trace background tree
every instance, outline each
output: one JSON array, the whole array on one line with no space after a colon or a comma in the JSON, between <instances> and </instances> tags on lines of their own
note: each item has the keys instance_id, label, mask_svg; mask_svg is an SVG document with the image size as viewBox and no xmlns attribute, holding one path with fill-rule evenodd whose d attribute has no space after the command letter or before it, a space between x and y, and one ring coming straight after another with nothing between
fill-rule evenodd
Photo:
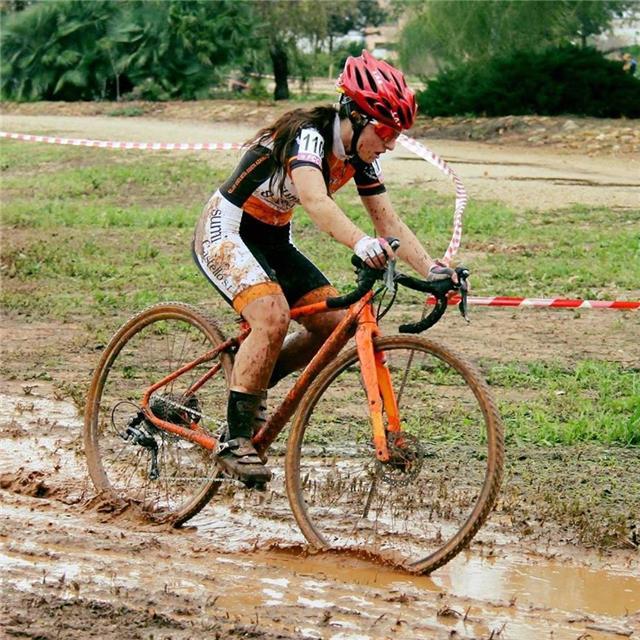
<instances>
[{"instance_id":1,"label":"background tree","mask_svg":"<svg viewBox=\"0 0 640 640\"><path fill-rule=\"evenodd\" d=\"M405 5L409 18L401 34L399 51L402 64L408 69L417 73L425 73L424 59L429 56L440 69L469 61L480 60L516 51L539 51L551 45L557 46L580 38L584 43L589 35L600 33L609 27L613 18L633 9L637 6L633 0L592 2L585 0L557 0L553 2L534 0L523 2L516 0L485 0L481 2L469 2L462 0L424 0Z\"/></svg>"},{"instance_id":2,"label":"background tree","mask_svg":"<svg viewBox=\"0 0 640 640\"><path fill-rule=\"evenodd\" d=\"M119 65L141 97L152 99L165 99L171 97L190 99L208 96L209 87L219 81L223 67L239 58L251 39L253 23L246 3L229 0L173 0L169 2L161 0L131 0L125 3L113 34L119 53Z\"/></svg>"},{"instance_id":3,"label":"background tree","mask_svg":"<svg viewBox=\"0 0 640 640\"><path fill-rule=\"evenodd\" d=\"M273 0L266 2L257 2L250 4L254 15L257 33L261 35L258 42L258 47L262 47L270 57L275 81L274 100L289 99L288 77L291 71L291 64L299 55L299 45L302 40L308 42L313 50L317 52L326 44L331 52L335 38L346 33L352 29L360 29L369 24L379 25L386 15L382 10L377 0L341 0L341 2L319 2L315 0Z\"/></svg>"},{"instance_id":4,"label":"background tree","mask_svg":"<svg viewBox=\"0 0 640 640\"><path fill-rule=\"evenodd\" d=\"M124 0L120 2L105 0L58 0L35 4L5 17L1 44L2 72L0 90L2 97L20 100L83 100L120 98L121 93L133 89L137 96L153 99L179 98L190 99L207 95L211 85L219 79L224 66L240 59L253 36L250 4L231 0Z\"/></svg>"},{"instance_id":5,"label":"background tree","mask_svg":"<svg viewBox=\"0 0 640 640\"><path fill-rule=\"evenodd\" d=\"M275 82L274 100L288 99L290 95L288 81L292 55L296 48L298 40L306 38L313 43L327 36L327 23L326 12L323 8L324 4L309 0L272 0L268 2L251 3L251 7L256 20L256 30L259 35L258 46L263 48L270 58Z\"/></svg>"},{"instance_id":6,"label":"background tree","mask_svg":"<svg viewBox=\"0 0 640 640\"><path fill-rule=\"evenodd\" d=\"M638 10L637 0L620 1L608 0L600 0L596 2L592 0L571 0L563 2L564 8L564 14L563 18L564 28L569 37L578 38L582 47L587 47L587 37L601 34L609 29L614 18L628 15L630 19Z\"/></svg>"},{"instance_id":7,"label":"background tree","mask_svg":"<svg viewBox=\"0 0 640 640\"><path fill-rule=\"evenodd\" d=\"M110 23L119 9L117 4L104 0L89 3L78 0L35 4L8 16L5 21L1 45L2 69L1 96L21 100L88 100L106 97L106 79L113 73L109 59L102 47Z\"/></svg>"},{"instance_id":8,"label":"background tree","mask_svg":"<svg viewBox=\"0 0 640 640\"><path fill-rule=\"evenodd\" d=\"M351 31L361 31L366 27L376 27L382 24L388 17L387 11L375 0L355 0L355 2L327 3L324 6L327 16L328 47L329 53L333 52L335 38L346 34Z\"/></svg>"}]
</instances>

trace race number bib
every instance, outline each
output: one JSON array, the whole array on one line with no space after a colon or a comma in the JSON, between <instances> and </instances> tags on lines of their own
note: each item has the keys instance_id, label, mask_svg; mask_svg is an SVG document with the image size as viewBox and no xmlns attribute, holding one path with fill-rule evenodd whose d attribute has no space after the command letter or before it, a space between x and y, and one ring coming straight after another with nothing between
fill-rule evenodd
<instances>
[{"instance_id":1,"label":"race number bib","mask_svg":"<svg viewBox=\"0 0 640 640\"><path fill-rule=\"evenodd\" d=\"M321 168L324 154L324 141L320 133L314 129L302 129L296 139L298 147L297 160L303 162L309 162Z\"/></svg>"}]
</instances>

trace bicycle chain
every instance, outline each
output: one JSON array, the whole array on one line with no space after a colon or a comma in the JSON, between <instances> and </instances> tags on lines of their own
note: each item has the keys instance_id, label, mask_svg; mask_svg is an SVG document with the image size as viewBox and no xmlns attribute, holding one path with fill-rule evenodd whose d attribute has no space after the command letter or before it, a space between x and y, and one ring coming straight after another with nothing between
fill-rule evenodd
<instances>
[{"instance_id":1,"label":"bicycle chain","mask_svg":"<svg viewBox=\"0 0 640 640\"><path fill-rule=\"evenodd\" d=\"M185 412L192 417L197 416L200 420L205 419L212 423L218 422L218 426L221 428L219 433L212 432L209 428L205 429L210 432L214 437L218 438L222 435L222 431L226 428L226 423L222 423L222 421L218 421L212 417L205 414L190 407L188 407L165 397L161 397L162 401L166 404L181 410Z\"/></svg>"}]
</instances>

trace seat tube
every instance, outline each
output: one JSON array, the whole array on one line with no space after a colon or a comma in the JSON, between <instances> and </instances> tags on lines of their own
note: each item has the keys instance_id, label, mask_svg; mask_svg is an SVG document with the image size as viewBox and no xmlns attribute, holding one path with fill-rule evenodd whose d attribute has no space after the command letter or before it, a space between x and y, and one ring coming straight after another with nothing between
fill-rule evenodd
<instances>
[{"instance_id":1,"label":"seat tube","mask_svg":"<svg viewBox=\"0 0 640 640\"><path fill-rule=\"evenodd\" d=\"M361 373L366 393L372 429L372 436L377 458L382 461L387 461L389 457L382 414L383 406L378 377L378 367L374 353L373 336L377 329L377 324L369 305L363 311L359 319L358 327L356 331L356 342L359 359L361 366Z\"/></svg>"}]
</instances>

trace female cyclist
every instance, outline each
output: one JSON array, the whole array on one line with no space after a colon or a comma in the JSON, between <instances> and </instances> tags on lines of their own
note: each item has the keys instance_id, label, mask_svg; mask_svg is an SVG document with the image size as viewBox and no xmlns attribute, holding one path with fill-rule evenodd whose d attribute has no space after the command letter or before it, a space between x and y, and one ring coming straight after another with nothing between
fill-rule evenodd
<instances>
[{"instance_id":1,"label":"female cyclist","mask_svg":"<svg viewBox=\"0 0 640 640\"><path fill-rule=\"evenodd\" d=\"M408 227L396 215L382 180L377 158L394 147L399 134L413 125L416 112L415 97L401 72L363 50L362 56L348 58L336 85L341 95L338 105L291 111L258 132L234 172L209 200L196 227L193 249L196 262L207 278L253 329L236 353L227 408L228 431L218 456L219 465L228 473L251 486L269 481L272 475L250 442L266 390L287 374L305 365L342 317L343 311L328 312L300 320L301 330L286 337L292 307L309 304L337 294L323 273L292 244L291 222L294 206L300 203L315 224L334 239L350 248L371 267L382 268L395 254L383 237L394 237L400 240L398 256L428 280L451 277L452 270L432 260ZM370 237L355 225L338 206L330 195L352 178L378 237Z\"/></svg>"}]
</instances>

